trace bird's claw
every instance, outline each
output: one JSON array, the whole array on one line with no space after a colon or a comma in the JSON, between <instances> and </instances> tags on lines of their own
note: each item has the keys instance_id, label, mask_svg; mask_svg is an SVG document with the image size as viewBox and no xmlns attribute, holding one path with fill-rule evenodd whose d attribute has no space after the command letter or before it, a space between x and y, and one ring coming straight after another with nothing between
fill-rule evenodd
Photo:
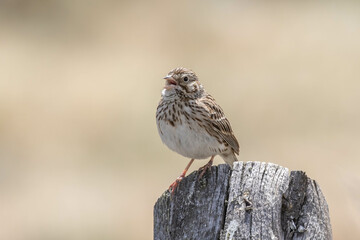
<instances>
[{"instance_id":1,"label":"bird's claw","mask_svg":"<svg viewBox=\"0 0 360 240\"><path fill-rule=\"evenodd\" d=\"M211 171L211 168L212 164L209 164L209 163L205 165L204 166L199 168L198 170L200 173L198 179L201 179L206 172L207 170Z\"/></svg>"},{"instance_id":2,"label":"bird's claw","mask_svg":"<svg viewBox=\"0 0 360 240\"><path fill-rule=\"evenodd\" d=\"M171 194L171 196L173 196L176 189L179 184L183 178L182 176L179 176L169 187L168 189Z\"/></svg>"}]
</instances>

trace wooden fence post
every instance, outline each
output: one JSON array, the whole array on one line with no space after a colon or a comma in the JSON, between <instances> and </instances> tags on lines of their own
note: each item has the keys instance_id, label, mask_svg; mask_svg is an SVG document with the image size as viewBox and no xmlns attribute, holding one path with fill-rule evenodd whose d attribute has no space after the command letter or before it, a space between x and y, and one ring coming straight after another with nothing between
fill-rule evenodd
<instances>
[{"instance_id":1,"label":"wooden fence post","mask_svg":"<svg viewBox=\"0 0 360 240\"><path fill-rule=\"evenodd\" d=\"M317 183L309 178L301 171L289 171L288 169L271 163L257 162L235 162L233 171L225 164L214 166L204 175L202 179L198 180L198 172L193 172L183 180L172 198L167 190L157 201L154 208L154 240L163 240L194 239L198 240L219 239L223 240L252 239L294 239L298 240L313 239L332 239L332 234L327 203Z\"/></svg>"}]
</instances>

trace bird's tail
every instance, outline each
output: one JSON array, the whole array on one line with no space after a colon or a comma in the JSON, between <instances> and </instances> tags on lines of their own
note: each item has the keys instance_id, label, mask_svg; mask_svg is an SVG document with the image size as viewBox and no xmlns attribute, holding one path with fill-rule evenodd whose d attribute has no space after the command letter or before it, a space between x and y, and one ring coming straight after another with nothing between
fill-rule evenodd
<instances>
[{"instance_id":1,"label":"bird's tail","mask_svg":"<svg viewBox=\"0 0 360 240\"><path fill-rule=\"evenodd\" d=\"M233 168L233 164L235 161L239 161L238 160L234 152L229 153L221 154L221 156L225 162L229 165L230 165L231 168Z\"/></svg>"}]
</instances>

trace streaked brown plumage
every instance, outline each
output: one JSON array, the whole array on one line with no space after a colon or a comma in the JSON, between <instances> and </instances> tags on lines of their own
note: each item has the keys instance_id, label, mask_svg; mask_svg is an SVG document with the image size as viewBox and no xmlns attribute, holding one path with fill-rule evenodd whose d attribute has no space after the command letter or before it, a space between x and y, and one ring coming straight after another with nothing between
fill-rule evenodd
<instances>
[{"instance_id":1,"label":"streaked brown plumage","mask_svg":"<svg viewBox=\"0 0 360 240\"><path fill-rule=\"evenodd\" d=\"M185 68L175 68L165 77L166 83L162 93L162 97L157 109L156 117L159 134L163 142L172 150L184 156L192 159L184 171L180 176L170 187L173 193L178 183L185 175L187 171L194 159L202 159L211 157L210 161L201 169L200 178L211 165L215 156L219 155L231 166L234 161L237 161L235 154L239 154L239 144L233 133L230 123L225 116L221 107L216 103L214 98L206 92L193 71Z\"/></svg>"}]
</instances>

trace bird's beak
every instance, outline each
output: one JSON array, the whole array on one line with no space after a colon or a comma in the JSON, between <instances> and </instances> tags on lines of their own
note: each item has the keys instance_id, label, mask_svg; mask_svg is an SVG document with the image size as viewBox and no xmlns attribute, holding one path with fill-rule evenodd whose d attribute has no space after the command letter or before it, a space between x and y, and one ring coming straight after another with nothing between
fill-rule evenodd
<instances>
[{"instance_id":1,"label":"bird's beak","mask_svg":"<svg viewBox=\"0 0 360 240\"><path fill-rule=\"evenodd\" d=\"M164 77L164 78L166 81L166 86L177 85L177 81L171 76L167 75L169 76Z\"/></svg>"}]
</instances>

